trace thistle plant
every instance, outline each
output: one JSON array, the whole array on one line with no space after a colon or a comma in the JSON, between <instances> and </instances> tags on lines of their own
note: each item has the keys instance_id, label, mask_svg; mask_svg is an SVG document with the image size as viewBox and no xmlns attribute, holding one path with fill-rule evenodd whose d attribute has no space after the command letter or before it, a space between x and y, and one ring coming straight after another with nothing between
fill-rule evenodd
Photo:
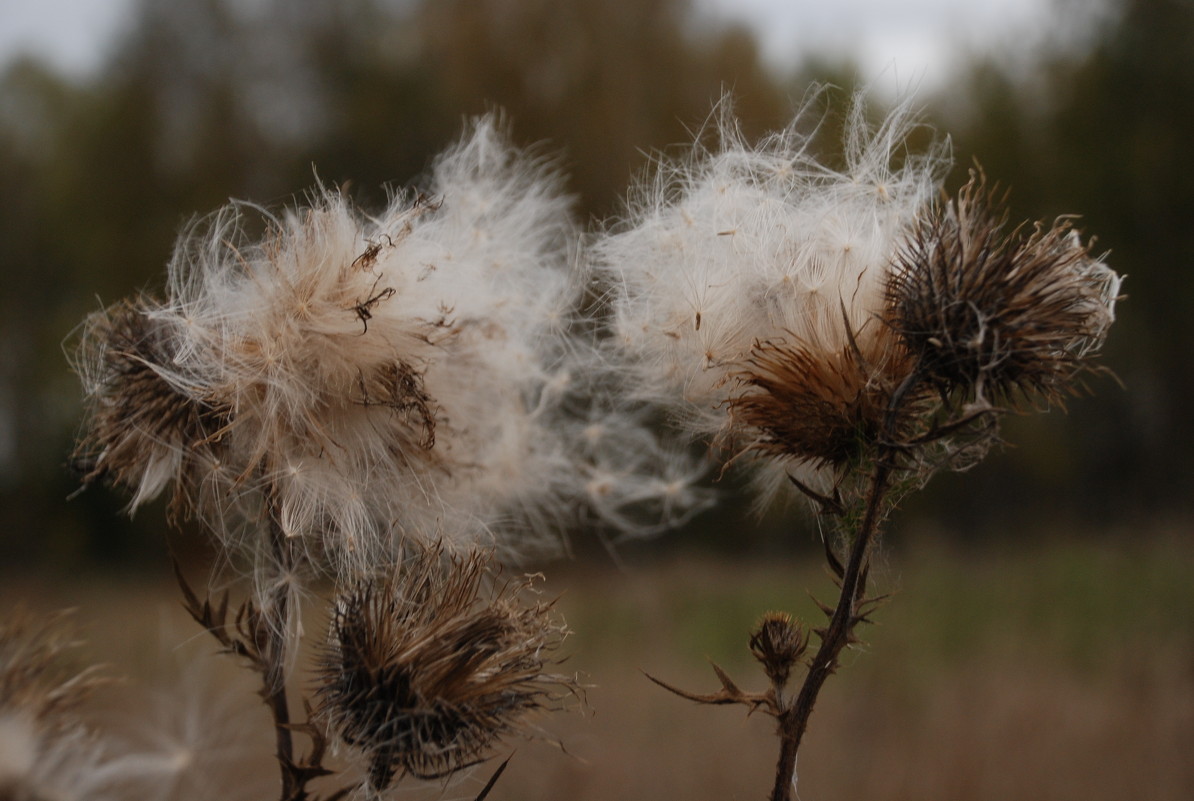
<instances>
[{"instance_id":1,"label":"thistle plant","mask_svg":"<svg viewBox=\"0 0 1194 801\"><path fill-rule=\"evenodd\" d=\"M86 484L103 481L129 490L131 511L167 490L171 517L198 520L221 546L222 561L249 574L250 593L241 603L195 591L178 571L186 609L216 640L257 674L274 723L282 800L312 799L308 783L330 773L324 757L338 741L367 765L366 791L386 791L399 774L447 776L490 756L501 736L524 732L523 719L574 689L569 680L546 672L564 631L547 605L529 598L520 583L494 584L500 559L557 546L581 499L598 519L628 523L649 507L676 516L702 499L683 476L660 480L675 460L653 444L642 421L612 414L612 396L583 376L599 356L579 308L586 277L576 267L577 232L551 163L509 146L494 119L485 119L434 163L426 193L399 193L379 216L365 216L333 191L317 189L309 207L276 215L237 203L186 230L170 264L163 298L144 294L91 316L82 331L75 361L89 400L88 420L74 458ZM316 669L318 704L306 700L307 720L294 720L288 686L301 633L300 593L331 584L330 632ZM629 460L619 457L627 440L638 444ZM311 741L301 754L294 735Z\"/></svg>"},{"instance_id":2,"label":"thistle plant","mask_svg":"<svg viewBox=\"0 0 1194 801\"><path fill-rule=\"evenodd\" d=\"M333 575L351 575L385 558L397 540L447 538L457 543L496 542L495 526L522 524L517 536L502 536L503 548L530 548L560 504L565 446L552 421L567 387L568 329L577 287L567 264L575 230L551 167L511 151L490 120L436 162L427 195L399 194L379 217L364 217L334 192L317 191L312 206L278 216L237 203L184 233L170 264L164 301L141 296L90 318L76 359L91 403L91 418L76 456L88 482L104 478L132 490L132 509L171 486L171 510L203 520L227 548L266 560L277 557L276 538L292 543L306 561ZM268 230L259 242L243 232L255 212Z\"/></svg>"},{"instance_id":3,"label":"thistle plant","mask_svg":"<svg viewBox=\"0 0 1194 801\"><path fill-rule=\"evenodd\" d=\"M967 469L997 443L1003 415L1062 406L1090 374L1111 322L1121 282L1066 218L1047 224L1009 226L1005 197L976 169L952 199L940 189L950 163L944 146L913 154L904 145L916 122L906 105L872 128L860 98L847 119L841 168L817 158L804 116L754 146L744 141L726 104L714 127L717 141L656 165L622 221L582 239L551 163L508 145L493 119L481 120L433 165L426 192L398 193L380 215L366 215L330 189L313 191L308 207L277 214L242 202L190 226L178 243L161 295L144 294L93 314L82 328L75 359L90 406L74 461L86 484L107 482L130 492L130 511L167 492L170 518L197 520L220 547L220 562L248 576L243 599L193 589L178 570L185 608L216 642L255 673L272 722L282 801L320 798L310 784L333 773L332 752L352 758L365 777L322 796L326 800L391 794L405 776L444 779L493 756L503 738L525 733L527 716L557 708L578 686L553 668L566 629L525 579L504 577L503 561L563 546L562 531L581 522L638 534L684 520L710 503L690 443L704 441L722 464L750 469L762 504L783 491L811 500L839 592L820 625L769 612L748 639L770 687L749 693L715 665L721 688L709 694L664 687L698 703L743 705L775 717L780 745L772 800L793 798L797 756L820 691L883 598L870 585L875 545L896 502L941 469ZM323 591L326 624L300 717L290 696L303 624L300 598ZM677 442L661 442L652 425L662 408L676 425ZM588 312L595 284L603 302Z\"/></svg>"},{"instance_id":4,"label":"thistle plant","mask_svg":"<svg viewBox=\"0 0 1194 801\"><path fill-rule=\"evenodd\" d=\"M779 613L766 616L749 641L771 684L765 693L747 693L715 665L722 689L705 695L659 684L693 701L761 708L777 720L780 751L771 799L787 801L795 791L797 754L819 692L881 600L868 583L876 539L897 500L938 470L971 467L997 439L1001 415L1059 405L1081 386L1111 323L1120 281L1064 218L1050 225L1010 227L1002 198L977 169L954 199L938 196L947 163L942 148L917 156L902 149L913 122L906 106L898 108L875 130L868 126L860 98L846 123L842 170L818 161L800 121L756 146L746 145L727 112L719 121L720 144L659 165L623 221L596 246L602 268L613 284L613 345L634 371L636 396L668 408L684 433L711 441L726 463L750 463L764 498L786 485L810 499L823 525L826 560L840 587L835 604L820 604L827 622L815 627Z\"/></svg>"}]
</instances>

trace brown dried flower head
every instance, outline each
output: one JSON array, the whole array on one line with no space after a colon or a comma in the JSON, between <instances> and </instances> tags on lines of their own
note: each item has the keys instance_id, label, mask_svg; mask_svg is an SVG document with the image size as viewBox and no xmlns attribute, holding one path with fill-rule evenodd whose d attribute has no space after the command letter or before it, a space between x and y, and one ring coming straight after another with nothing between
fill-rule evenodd
<instances>
[{"instance_id":1,"label":"brown dried flower head","mask_svg":"<svg viewBox=\"0 0 1194 801\"><path fill-rule=\"evenodd\" d=\"M983 172L975 170L956 198L938 206L918 223L896 260L887 290L889 323L919 362L919 368L946 393L960 389L967 400L1012 403L1019 399L1033 399L1048 404L1061 402L1065 394L1075 388L1075 378L1088 367L1087 357L1099 348L1114 317L1114 305L1122 279L1092 254L1065 218L1048 228L1039 223L1028 232L1023 225L1008 232L1005 198L986 186Z\"/></svg>"},{"instance_id":2,"label":"brown dried flower head","mask_svg":"<svg viewBox=\"0 0 1194 801\"><path fill-rule=\"evenodd\" d=\"M551 653L567 632L551 615L551 605L524 599L528 581L504 583L497 580L488 552L474 552L467 556L445 556L439 547L422 550L398 570L383 578L363 580L338 597L319 671L319 714L344 742L360 750L369 762L370 785L377 791L386 788L400 772L423 778L442 777L486 759L500 737L523 731L527 713L552 708L561 694L576 691L570 678L546 673Z\"/></svg>"},{"instance_id":3,"label":"brown dried flower head","mask_svg":"<svg viewBox=\"0 0 1194 801\"><path fill-rule=\"evenodd\" d=\"M751 652L762 665L768 677L777 688L785 686L790 676L791 671L805 651L808 644L808 635L791 615L781 612L771 612L765 615L751 636L749 644Z\"/></svg>"},{"instance_id":4,"label":"brown dried flower head","mask_svg":"<svg viewBox=\"0 0 1194 801\"><path fill-rule=\"evenodd\" d=\"M228 421L228 406L204 401L197 383L188 379L176 360L178 338L169 321L155 317L156 303L144 297L114 305L90 318L82 338L77 366L89 391L90 419L71 459L87 483L103 478L133 491L132 509L159 493L174 478L205 458L215 460L216 438ZM174 507L184 502L182 481L175 485Z\"/></svg>"},{"instance_id":5,"label":"brown dried flower head","mask_svg":"<svg viewBox=\"0 0 1194 801\"><path fill-rule=\"evenodd\" d=\"M913 364L900 343L882 326L869 326L865 331L847 336L848 346L834 351L799 342L771 341L757 343L746 361L746 368L736 376L745 389L728 403L735 423L757 433L753 448L767 455L798 461L815 468L827 467L839 470L854 462L871 447L884 429L892 395L909 374ZM898 429L910 414L912 405L903 404L895 424Z\"/></svg>"}]
</instances>

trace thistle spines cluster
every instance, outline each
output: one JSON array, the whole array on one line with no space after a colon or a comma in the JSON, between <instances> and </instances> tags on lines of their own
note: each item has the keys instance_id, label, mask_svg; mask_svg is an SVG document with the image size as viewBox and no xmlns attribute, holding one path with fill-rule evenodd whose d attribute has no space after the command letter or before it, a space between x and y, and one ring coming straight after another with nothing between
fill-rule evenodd
<instances>
[{"instance_id":1,"label":"thistle spines cluster","mask_svg":"<svg viewBox=\"0 0 1194 801\"><path fill-rule=\"evenodd\" d=\"M338 594L318 671L316 716L344 743L367 758L371 789L382 792L402 773L422 778L442 778L487 759L500 737L521 730L528 715L557 707L565 696L576 694L578 687L571 677L551 672L552 655L568 631L553 615L552 604L526 597L533 579L502 579L489 553L477 551L467 556L445 554L441 548L417 549L398 569L363 578Z\"/></svg>"},{"instance_id":2,"label":"thistle spines cluster","mask_svg":"<svg viewBox=\"0 0 1194 801\"><path fill-rule=\"evenodd\" d=\"M965 403L1016 406L1024 402L1036 406L1058 405L1079 386L1080 374L1094 369L1090 357L1098 352L1113 321L1122 278L1091 253L1067 217L1049 226L1039 223L1009 229L1006 195L987 185L985 174L976 168L956 196L937 204L919 219L895 258L888 286L886 322L917 361L917 370L943 394L958 394Z\"/></svg>"}]
</instances>

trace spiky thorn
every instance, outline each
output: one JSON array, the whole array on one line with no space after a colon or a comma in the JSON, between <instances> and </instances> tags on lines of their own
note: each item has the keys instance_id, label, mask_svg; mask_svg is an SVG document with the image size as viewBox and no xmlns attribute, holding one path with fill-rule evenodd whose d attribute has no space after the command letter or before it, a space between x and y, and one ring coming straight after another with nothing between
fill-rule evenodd
<instances>
[{"instance_id":1,"label":"spiky thorn","mask_svg":"<svg viewBox=\"0 0 1194 801\"><path fill-rule=\"evenodd\" d=\"M839 584L844 574L845 568L836 554L830 539L826 537L822 537L823 545L828 566L835 577L835 582Z\"/></svg>"},{"instance_id":2,"label":"spiky thorn","mask_svg":"<svg viewBox=\"0 0 1194 801\"><path fill-rule=\"evenodd\" d=\"M845 514L845 505L838 487L834 487L833 494L829 495L817 492L806 484L789 474L788 478L794 487L811 500L818 505L819 513L824 516L841 516Z\"/></svg>"},{"instance_id":3,"label":"spiky thorn","mask_svg":"<svg viewBox=\"0 0 1194 801\"><path fill-rule=\"evenodd\" d=\"M868 599L866 595L871 546L883 516L886 499L895 467L893 455L888 452L879 454L869 484L863 517L851 541L846 561L843 566L827 543L827 558L836 578L840 590L837 604L833 607L817 602L828 618L826 626L812 630L821 643L815 655L807 661L808 669L798 693L784 708L778 717L781 746L771 801L792 801L797 752L820 690L827 678L837 670L841 650L859 641L854 632L860 622L869 622L869 616L882 598Z\"/></svg>"},{"instance_id":4,"label":"spiky thorn","mask_svg":"<svg viewBox=\"0 0 1194 801\"><path fill-rule=\"evenodd\" d=\"M510 755L498 767L474 800L475 801L484 801L506 769L514 754Z\"/></svg>"},{"instance_id":5,"label":"spiky thorn","mask_svg":"<svg viewBox=\"0 0 1194 801\"><path fill-rule=\"evenodd\" d=\"M855 611L849 624L850 632L849 640L851 644L862 642L853 633L853 629L860 623L874 624L870 616L891 597L890 594L868 596L866 591L868 583L870 566L869 560L859 569L854 592L854 603ZM841 589L846 570L827 539L824 543L827 566L836 586ZM824 603L810 593L810 598L828 620L832 620L837 608ZM822 639L826 632L826 628L814 628L812 632Z\"/></svg>"},{"instance_id":6,"label":"spiky thorn","mask_svg":"<svg viewBox=\"0 0 1194 801\"><path fill-rule=\"evenodd\" d=\"M780 714L775 692L771 690L765 693L749 693L741 690L723 669L711 662L711 666L723 686L719 691L706 694L694 693L681 689L648 674L644 673L648 679L668 691L683 698L702 704L713 705L741 704L748 707L748 715L761 708L768 714L775 716Z\"/></svg>"},{"instance_id":7,"label":"spiky thorn","mask_svg":"<svg viewBox=\"0 0 1194 801\"><path fill-rule=\"evenodd\" d=\"M288 724L288 730L306 735L311 743L311 751L305 756L297 761L291 761L288 766L297 784L302 787L312 780L336 774L333 770L324 767L323 760L329 745L329 740L324 728L312 722L314 717L314 712L309 701L304 697L303 703L306 722ZM325 797L321 801L340 801L360 788L360 783L346 786Z\"/></svg>"},{"instance_id":8,"label":"spiky thorn","mask_svg":"<svg viewBox=\"0 0 1194 801\"><path fill-rule=\"evenodd\" d=\"M209 595L201 601L183 576L180 565L175 560L174 571L183 599L183 606L191 618L215 638L225 652L245 659L256 672L263 671L262 657L253 637L248 636L249 601L242 605L236 615L236 624L232 629L227 625L229 598L227 591L213 603ZM235 636L229 631L235 631L239 636Z\"/></svg>"}]
</instances>

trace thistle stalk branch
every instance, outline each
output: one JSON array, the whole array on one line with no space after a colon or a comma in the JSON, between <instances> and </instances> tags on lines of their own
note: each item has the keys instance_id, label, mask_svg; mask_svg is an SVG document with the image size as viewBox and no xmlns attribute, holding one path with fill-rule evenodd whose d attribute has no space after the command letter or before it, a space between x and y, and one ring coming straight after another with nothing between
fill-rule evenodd
<instances>
[{"instance_id":1,"label":"thistle stalk branch","mask_svg":"<svg viewBox=\"0 0 1194 801\"><path fill-rule=\"evenodd\" d=\"M186 610L195 621L213 636L226 652L245 659L261 679L260 694L273 719L275 732L275 754L281 774L281 801L308 801L312 798L305 787L310 780L331 773L321 765L327 742L322 732L308 722L296 725L291 719L285 675L288 654L288 620L291 610L286 575L297 566L297 553L276 520L271 503L266 502L267 522L271 551L280 579L265 602L244 601L229 620L229 601L227 592L214 601L209 595L202 602L186 581L177 562L175 569ZM312 741L312 750L306 757L296 761L293 736L294 731L304 732ZM327 801L341 796L335 793Z\"/></svg>"},{"instance_id":2,"label":"thistle stalk branch","mask_svg":"<svg viewBox=\"0 0 1194 801\"><path fill-rule=\"evenodd\" d=\"M826 628L820 632L821 644L812 660L799 693L777 715L781 747L776 769L776 779L770 801L792 801L797 753L818 695L826 680L836 669L841 651L851 642L854 628L861 619L859 609L865 602L865 578L871 546L883 515L883 503L889 489L893 466L890 456L884 452L877 460L870 480L864 516L851 543L847 562L841 579L839 599Z\"/></svg>"}]
</instances>

